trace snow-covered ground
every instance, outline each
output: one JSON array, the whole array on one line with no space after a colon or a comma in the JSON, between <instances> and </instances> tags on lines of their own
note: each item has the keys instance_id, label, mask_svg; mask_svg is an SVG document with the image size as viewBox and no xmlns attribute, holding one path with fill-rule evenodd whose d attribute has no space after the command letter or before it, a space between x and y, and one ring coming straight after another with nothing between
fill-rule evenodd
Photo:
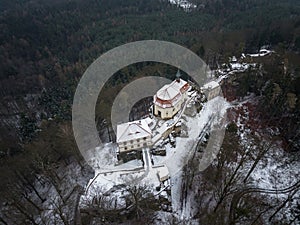
<instances>
[{"instance_id":1,"label":"snow-covered ground","mask_svg":"<svg viewBox=\"0 0 300 225\"><path fill-rule=\"evenodd\" d=\"M260 57L268 55L273 53L275 52L270 50L264 49L260 49L258 53L252 54L247 54L248 56L253 57Z\"/></svg>"},{"instance_id":2,"label":"snow-covered ground","mask_svg":"<svg viewBox=\"0 0 300 225\"><path fill-rule=\"evenodd\" d=\"M263 134L258 131L253 132L247 124L250 119L250 114L248 106L247 108L247 103L251 102L255 104L256 100L254 94L250 94L250 95L241 100L234 103L232 107L236 108L239 112L236 122L240 143L252 156L245 164L241 170L242 174L246 175L254 163L255 158L258 156L260 151L267 150L261 158L250 175L248 181L250 186L254 188L258 188L262 190L271 190L271 193L261 193L268 200L269 204L282 204L292 193L294 194L293 198L300 198L300 189L293 191L284 193L279 193L279 191L287 188L299 182L300 172L299 154L291 153L284 151L279 140L275 141L272 137L277 136L279 131L275 128L269 128L270 132L270 137ZM288 201L284 209L281 210L276 216L276 220L291 221L291 208L295 208L296 201ZM253 139L253 133L258 138L259 142L258 142Z\"/></svg>"},{"instance_id":3,"label":"snow-covered ground","mask_svg":"<svg viewBox=\"0 0 300 225\"><path fill-rule=\"evenodd\" d=\"M166 144L166 156L153 156L154 164L165 164L168 168L170 173L171 181L172 209L181 220L189 219L190 216L194 215L193 210L197 210L193 208L193 195L187 196L186 204L182 209L182 201L181 197L182 187L182 170L192 155L194 149L193 147L198 140L198 136L210 119L212 115L220 113L220 117L215 117L215 121L212 121L212 125L219 122L220 118L225 115L227 109L230 105L224 98L220 97L216 97L206 103L201 111L194 117L190 117L186 116L182 119L183 123L187 125L188 131L188 137L176 137L176 147L172 147L170 144Z\"/></svg>"},{"instance_id":4,"label":"snow-covered ground","mask_svg":"<svg viewBox=\"0 0 300 225\"><path fill-rule=\"evenodd\" d=\"M293 185L299 182L300 172L300 166L299 159L292 158L286 153L281 149L273 148L266 155L263 160L261 160L251 175L251 178L256 185L260 188L276 190L284 189ZM296 201L291 201L291 200L286 203L287 208L281 211L277 216L277 220L290 221L292 218L291 213L292 215L291 209L296 207ZM293 192L282 194L276 194L270 195L266 194L266 197L270 199L271 202L282 202L290 196ZM298 189L297 193L296 190L292 199L300 199L300 190Z\"/></svg>"},{"instance_id":5,"label":"snow-covered ground","mask_svg":"<svg viewBox=\"0 0 300 225\"><path fill-rule=\"evenodd\" d=\"M297 179L300 175L300 166L299 159L294 156L293 157L284 151L280 146L280 142L277 142L269 140L264 140L259 143L264 148L270 148L259 162L250 177L256 185L257 187L267 189L280 189L285 188L297 182ZM255 152L258 146L256 146L258 143L252 143L251 132L250 128L246 126L246 124L250 118L248 108L245 104L255 98L254 94L250 94L237 104L233 104L235 108L240 108L241 112L237 119L236 124L238 128L238 134L240 139L240 143L246 148L248 147L252 147L251 151L255 154ZM245 170L249 170L249 165L245 166ZM279 134L274 131L272 131L272 135ZM256 132L255 132L260 138L264 138Z\"/></svg>"},{"instance_id":6,"label":"snow-covered ground","mask_svg":"<svg viewBox=\"0 0 300 225\"><path fill-rule=\"evenodd\" d=\"M245 60L247 57L261 57L269 55L273 53L274 53L274 51L261 48L258 53L252 54L248 54L242 53L240 57L238 58L234 56L230 57L229 58L229 62L227 63L223 63L221 67L217 69L212 71L212 73L218 77L215 81L219 82L223 79L233 74L247 71L249 69L258 67L256 63L250 63Z\"/></svg>"},{"instance_id":7,"label":"snow-covered ground","mask_svg":"<svg viewBox=\"0 0 300 225\"><path fill-rule=\"evenodd\" d=\"M221 111L220 116L215 118L214 124L220 121L228 108L233 107L241 107L243 112L238 118L237 123L241 144L245 146L249 143L248 135L252 131L244 124L249 118L249 113L244 105L248 101L254 97L251 94L242 101L234 102L231 106L223 97L218 97L204 104L203 108L199 113L194 116L188 116L183 114L180 119L181 123L187 127L188 137L175 137L176 146L173 146L169 143L165 143L166 151L166 156L154 156L147 155L149 163L153 158L154 165L165 165L168 169L170 176L171 195L173 214L178 220L190 222L191 216L195 215L196 211L193 207L195 205L193 192L186 196L184 207L182 204L182 179L184 166L192 155L194 146L200 133L213 114ZM157 174L158 171L153 166L143 167L142 160L134 160L124 164L118 165L115 156L115 145L111 143L105 145L101 151L95 154L94 161L96 166L98 175L93 182L93 186L89 187L90 194L87 193L86 197L92 194L92 190L101 186L108 190L112 189L114 185L126 184L136 182L154 187L160 186ZM282 189L292 185L296 182L300 174L300 168L299 159L292 160L290 156L281 149L274 145L266 154L253 171L248 180L254 187L273 190ZM220 82L236 71L242 72L246 70L251 66L256 67L255 63L252 64L240 63L236 60L232 60L228 65L230 67L229 71L219 68L221 76L215 81ZM267 197L272 201L280 199L283 200L287 198L288 194L278 194ZM167 123L173 123L177 118L164 123L160 121L155 122L162 130L164 126L170 127ZM248 172L254 162L245 163L242 169L244 173ZM157 212L167 221L170 214L163 212ZM286 215L278 214L283 218L289 216L290 212L286 212ZM122 194L114 192L117 197ZM246 58L244 53L241 58ZM295 204L292 201L287 204ZM271 51L266 54L273 53ZM191 93L188 97L192 97ZM162 143L158 141L158 145Z\"/></svg>"},{"instance_id":8,"label":"snow-covered ground","mask_svg":"<svg viewBox=\"0 0 300 225\"><path fill-rule=\"evenodd\" d=\"M264 159L260 161L255 169L251 175L251 177L256 184L259 188L270 189L282 189L290 186L296 183L300 176L300 164L298 159L291 159L291 157L280 148L275 147L270 149L265 156Z\"/></svg>"},{"instance_id":9,"label":"snow-covered ground","mask_svg":"<svg viewBox=\"0 0 300 225\"><path fill-rule=\"evenodd\" d=\"M103 147L96 148L94 152L91 155L91 161L93 164L96 171L96 175L89 183L86 189L86 193L82 198L82 202L84 202L95 194L95 190L99 190L100 186L102 191L107 192L117 185L128 184L134 182L139 182L140 185L146 185L154 187L154 188L160 186L158 173L162 173L166 170L163 166L165 165L168 171L170 176L172 204L173 211L177 212L178 216L181 212L181 191L182 169L192 155L194 149L193 147L198 140L198 136L210 119L213 114L219 114L219 117L216 117L212 124L217 123L223 115L225 115L227 108L231 106L221 97L217 97L204 104L202 110L195 117L190 117L183 114L180 121L187 126L188 137L176 137L176 147L171 147L171 144L166 144L166 156L154 156L150 156L149 151L143 150L144 168L141 160L133 160L123 164L118 165L116 158L116 145L112 143L105 144ZM186 211L189 211L192 205L191 201L187 201ZM151 157L153 160L154 166L150 165ZM186 215L191 215L191 213L185 212ZM115 192L116 195L120 194L119 192ZM195 98L194 94L191 98Z\"/></svg>"},{"instance_id":10,"label":"snow-covered ground","mask_svg":"<svg viewBox=\"0 0 300 225\"><path fill-rule=\"evenodd\" d=\"M182 170L183 166L187 163L188 158L194 149L190 148L197 142L197 138L213 114L219 112L223 115L225 114L226 110L230 105L223 97L217 97L206 103L200 113L193 117L187 117L189 116L184 117L185 123L188 128L188 137L176 137L176 147L174 148L169 144L166 145L166 150L167 156L154 156L154 160L155 164L166 164L170 172L171 177L175 175ZM218 121L213 121L214 124Z\"/></svg>"},{"instance_id":11,"label":"snow-covered ground","mask_svg":"<svg viewBox=\"0 0 300 225\"><path fill-rule=\"evenodd\" d=\"M186 0L169 0L170 3L174 5L178 5L176 6L183 8L184 10L188 10L197 8L197 5L194 4Z\"/></svg>"},{"instance_id":12,"label":"snow-covered ground","mask_svg":"<svg viewBox=\"0 0 300 225\"><path fill-rule=\"evenodd\" d=\"M153 190L160 185L158 174L160 172L157 166L166 166L169 172L170 177L172 206L173 212L181 219L188 219L195 214L193 207L193 195L188 195L183 208L182 203L182 182L183 168L186 164L193 153L195 144L198 140L198 136L213 115L212 126L216 124L222 120L228 108L233 107L243 107L243 103L249 100L245 99L242 103L231 105L222 97L217 97L204 104L202 110L194 116L190 116L180 113L173 119L165 122L156 120L152 128L159 132L154 133L155 146L163 145L166 149L166 156L150 156L149 149L147 155L143 150L144 165L142 160L133 160L123 164L118 165L116 157L117 144L109 143L96 149L91 154L91 161L96 171L96 177L90 181L84 198L83 199L93 195L94 190L100 187L105 191L109 191L115 186L137 182L142 185L147 185L153 187ZM257 187L270 189L286 187L286 183L293 183L296 179L292 171L290 175L293 179L283 175L285 169L289 171L300 169L296 164L289 164L290 168L282 168L285 163L284 155L280 155L275 163L273 156L264 161L261 161L251 175L250 180L257 184ZM241 61L247 56L243 53L240 60L233 56L230 60L230 63L225 66L225 69L219 69L215 71L220 75L216 81L219 82L237 72L243 72L251 67L256 68L256 63L248 64ZM166 130L176 123L180 118L180 122L187 127L187 137L175 137L176 146L173 146L169 143L161 144L165 141L160 140ZM246 109L244 109L243 118L239 118L237 122L242 144L247 145L247 135L251 131L245 127L242 120L247 120L249 116ZM271 53L271 51L260 51L260 57ZM189 93L189 99L195 98L195 94ZM179 1L169 1L173 4L178 4ZM279 174L275 176L274 170L278 170ZM245 171L249 168L250 164L245 166ZM117 198L120 193L114 192ZM150 160L154 163L154 167L150 164ZM279 159L283 162L280 163Z\"/></svg>"}]
</instances>

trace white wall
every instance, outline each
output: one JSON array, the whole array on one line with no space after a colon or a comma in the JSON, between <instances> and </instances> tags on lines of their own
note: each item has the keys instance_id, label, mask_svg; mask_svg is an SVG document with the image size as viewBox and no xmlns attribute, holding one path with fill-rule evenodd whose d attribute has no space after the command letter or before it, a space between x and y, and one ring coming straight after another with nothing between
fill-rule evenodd
<instances>
[{"instance_id":1,"label":"white wall","mask_svg":"<svg viewBox=\"0 0 300 225\"><path fill-rule=\"evenodd\" d=\"M207 96L207 100L210 100L220 95L221 90L220 86L217 87L213 89L207 90L205 92Z\"/></svg>"},{"instance_id":2,"label":"white wall","mask_svg":"<svg viewBox=\"0 0 300 225\"><path fill-rule=\"evenodd\" d=\"M152 145L152 140L150 134L149 137L148 135L144 141L144 138L135 139L131 141L123 142L118 143L119 149L120 152L129 151L136 149L139 149L143 147L144 146L148 146Z\"/></svg>"},{"instance_id":3,"label":"white wall","mask_svg":"<svg viewBox=\"0 0 300 225\"><path fill-rule=\"evenodd\" d=\"M154 105L154 115L159 116L159 115L158 111L162 112L160 117L163 119L169 119L173 117L180 109L186 98L186 91L182 96L180 101L173 107L167 108L163 108L155 104Z\"/></svg>"}]
</instances>

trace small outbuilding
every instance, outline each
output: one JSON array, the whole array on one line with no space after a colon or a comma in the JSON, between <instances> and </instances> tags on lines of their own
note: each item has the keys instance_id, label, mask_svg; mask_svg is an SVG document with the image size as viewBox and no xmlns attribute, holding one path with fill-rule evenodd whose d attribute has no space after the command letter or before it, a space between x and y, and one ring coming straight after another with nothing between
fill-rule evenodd
<instances>
[{"instance_id":1,"label":"small outbuilding","mask_svg":"<svg viewBox=\"0 0 300 225\"><path fill-rule=\"evenodd\" d=\"M210 100L220 95L221 91L221 88L218 82L214 81L212 81L210 82L205 84L201 89L201 90L205 95L208 101L209 100Z\"/></svg>"},{"instance_id":2,"label":"small outbuilding","mask_svg":"<svg viewBox=\"0 0 300 225\"><path fill-rule=\"evenodd\" d=\"M161 165L159 166L153 166L153 168L157 170L157 175L160 182L163 182L169 179L170 177L169 171L166 165Z\"/></svg>"}]
</instances>

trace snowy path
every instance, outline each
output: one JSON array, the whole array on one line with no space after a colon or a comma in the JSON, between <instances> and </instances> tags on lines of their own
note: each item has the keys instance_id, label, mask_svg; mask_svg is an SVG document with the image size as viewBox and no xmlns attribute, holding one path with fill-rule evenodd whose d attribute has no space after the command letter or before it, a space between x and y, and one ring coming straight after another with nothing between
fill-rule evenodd
<instances>
[{"instance_id":1,"label":"snowy path","mask_svg":"<svg viewBox=\"0 0 300 225\"><path fill-rule=\"evenodd\" d=\"M187 162L189 158L193 157L196 148L197 148L199 140L205 136L205 132L202 130L207 130L212 124L217 123L218 116L216 116L216 113L220 113L221 118L230 106L230 105L224 98L218 97L206 103L204 107L199 114L194 117L187 117L186 122L188 129L189 134L188 138L176 138L176 148L167 148L167 155L156 163L165 163L169 170L171 178L171 182L172 206L173 211L177 213L181 218L188 219L193 215L193 197L190 195L186 196L186 199L182 199L181 195L182 193L182 170L184 166ZM182 201L186 201L184 206L181 205Z\"/></svg>"},{"instance_id":2,"label":"snowy path","mask_svg":"<svg viewBox=\"0 0 300 225\"><path fill-rule=\"evenodd\" d=\"M149 170L153 169L152 168L151 161L150 150L149 148L145 148L142 150L143 156L144 166L145 172L144 176L147 176L149 174Z\"/></svg>"},{"instance_id":3,"label":"snowy path","mask_svg":"<svg viewBox=\"0 0 300 225\"><path fill-rule=\"evenodd\" d=\"M173 148L167 144L167 155L163 157L154 157L155 161L155 164L165 164L168 168L170 172L171 177L175 175L182 170L183 166L187 163L188 158L192 156L194 150L193 146L198 142L199 136L206 127L208 122L213 124L217 122L218 117L212 115L219 111L221 117L230 106L230 105L223 97L218 97L206 103L202 110L194 117L186 117L186 124L188 128L188 137L176 137L176 146L177 147Z\"/></svg>"},{"instance_id":4,"label":"snowy path","mask_svg":"<svg viewBox=\"0 0 300 225\"><path fill-rule=\"evenodd\" d=\"M192 157L195 149L199 140L199 137L209 122L216 123L218 118L222 117L223 113L230 106L221 96L213 99L206 103L201 111L194 117L183 116L183 114L188 104L193 98L191 96L185 103L181 110L174 119L173 123L167 127L166 124L164 124L168 129L175 125L180 119L186 124L188 135L188 137L176 137L176 147L172 148L169 144L167 147L167 155L163 157L151 156L150 149L146 148L142 149L142 154L144 165L138 164L142 161L132 161L118 166L113 164L112 154L112 149L111 145L104 146L95 153L95 159L98 155L96 163L101 164L98 170L97 169L95 178L89 183L86 194L88 196L92 196L94 187L101 186L108 190L118 184L122 184L130 182L145 183L156 187L161 185L160 178L167 173L170 175L171 189L172 209L179 217L183 216L187 219L194 214L192 209L193 203L193 197L191 196L182 197L182 169L187 162L188 158ZM212 117L215 113L220 114L220 116ZM181 203L186 200L184 209ZM153 157L155 166L152 166L152 158Z\"/></svg>"},{"instance_id":5,"label":"snowy path","mask_svg":"<svg viewBox=\"0 0 300 225\"><path fill-rule=\"evenodd\" d=\"M136 183L140 182L143 183L152 184L158 186L160 185L159 177L158 174L163 173L168 168L163 164L153 166L151 158L150 149L148 148L142 148L142 155L144 163L144 167L132 167L122 168L114 167L114 169L108 170L103 171L103 170L97 172L95 178L91 179L86 189L86 194L88 194L90 189L94 186L101 185L105 186L107 190L111 188L115 185L124 183L124 177L128 176L133 178Z\"/></svg>"}]
</instances>

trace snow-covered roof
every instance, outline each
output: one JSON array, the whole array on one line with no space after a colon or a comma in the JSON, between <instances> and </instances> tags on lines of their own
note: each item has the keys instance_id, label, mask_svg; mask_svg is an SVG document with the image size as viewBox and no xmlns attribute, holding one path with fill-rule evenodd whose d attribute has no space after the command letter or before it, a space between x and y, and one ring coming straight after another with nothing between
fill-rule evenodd
<instances>
[{"instance_id":1,"label":"snow-covered roof","mask_svg":"<svg viewBox=\"0 0 300 225\"><path fill-rule=\"evenodd\" d=\"M178 6L183 8L184 9L197 8L197 5L194 4L186 0L169 0L170 3Z\"/></svg>"},{"instance_id":2,"label":"snow-covered roof","mask_svg":"<svg viewBox=\"0 0 300 225\"><path fill-rule=\"evenodd\" d=\"M170 177L168 167L167 169L166 165L162 165L158 166L152 166L154 167L152 168L157 170L157 174L159 178L160 181L162 181L166 180Z\"/></svg>"},{"instance_id":3,"label":"snow-covered roof","mask_svg":"<svg viewBox=\"0 0 300 225\"><path fill-rule=\"evenodd\" d=\"M149 125L153 123L153 118L152 120L149 116L143 119L144 120L145 120L148 126L151 126Z\"/></svg>"},{"instance_id":4,"label":"snow-covered roof","mask_svg":"<svg viewBox=\"0 0 300 225\"><path fill-rule=\"evenodd\" d=\"M179 94L180 94L180 91L169 85L164 85L157 93L157 97L161 99L162 100L170 100L174 98Z\"/></svg>"},{"instance_id":5,"label":"snow-covered roof","mask_svg":"<svg viewBox=\"0 0 300 225\"><path fill-rule=\"evenodd\" d=\"M204 85L203 84L203 89L213 89L218 87L219 86L218 82L214 81L211 81L209 82Z\"/></svg>"},{"instance_id":6,"label":"snow-covered roof","mask_svg":"<svg viewBox=\"0 0 300 225\"><path fill-rule=\"evenodd\" d=\"M267 49L262 48L262 49L259 50L259 53L253 54L246 54L249 55L251 57L256 57L269 55L270 54L275 52Z\"/></svg>"},{"instance_id":7,"label":"snow-covered roof","mask_svg":"<svg viewBox=\"0 0 300 225\"><path fill-rule=\"evenodd\" d=\"M230 63L230 65L232 69L233 70L244 71L248 69L249 68L249 64L243 63L244 64L238 63Z\"/></svg>"},{"instance_id":8,"label":"snow-covered roof","mask_svg":"<svg viewBox=\"0 0 300 225\"><path fill-rule=\"evenodd\" d=\"M237 62L237 58L234 56L232 56L231 62Z\"/></svg>"},{"instance_id":9,"label":"snow-covered roof","mask_svg":"<svg viewBox=\"0 0 300 225\"><path fill-rule=\"evenodd\" d=\"M181 90L187 83L187 82L181 79L175 79L171 84L165 85L160 89L158 91L156 95L157 97L158 98L162 100L171 100L177 96L177 95L181 95Z\"/></svg>"},{"instance_id":10,"label":"snow-covered roof","mask_svg":"<svg viewBox=\"0 0 300 225\"><path fill-rule=\"evenodd\" d=\"M149 127L146 119L141 119L143 120L139 120L121 124L117 125L117 142L123 142L137 139L146 137L151 136L152 133L150 128Z\"/></svg>"},{"instance_id":11,"label":"snow-covered roof","mask_svg":"<svg viewBox=\"0 0 300 225\"><path fill-rule=\"evenodd\" d=\"M263 52L267 53L270 53L271 51L264 48L263 48L258 51L261 53L265 53Z\"/></svg>"}]
</instances>

